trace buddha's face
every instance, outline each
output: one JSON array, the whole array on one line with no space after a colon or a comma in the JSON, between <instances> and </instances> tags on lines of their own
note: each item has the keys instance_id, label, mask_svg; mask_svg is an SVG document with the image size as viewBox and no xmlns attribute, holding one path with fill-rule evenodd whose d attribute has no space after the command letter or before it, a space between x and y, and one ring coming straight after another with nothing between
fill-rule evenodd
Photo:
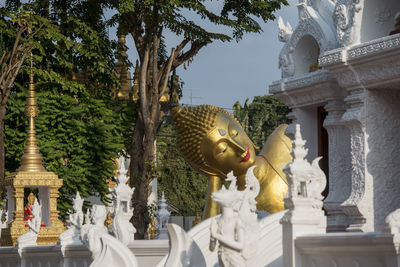
<instances>
[{"instance_id":1,"label":"buddha's face","mask_svg":"<svg viewBox=\"0 0 400 267\"><path fill-rule=\"evenodd\" d=\"M204 138L201 145L201 151L205 157L208 166L215 170L215 174L226 176L226 174L233 170L235 176L244 175L250 166L254 165L256 157L254 147L254 145L242 128L235 120L228 115L223 113L217 115L215 126Z\"/></svg>"}]
</instances>

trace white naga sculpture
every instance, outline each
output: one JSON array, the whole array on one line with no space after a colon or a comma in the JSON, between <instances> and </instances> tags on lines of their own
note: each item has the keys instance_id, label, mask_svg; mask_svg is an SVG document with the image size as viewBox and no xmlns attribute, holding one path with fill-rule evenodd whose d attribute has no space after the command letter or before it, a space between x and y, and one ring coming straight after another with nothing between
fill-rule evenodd
<instances>
[{"instance_id":1,"label":"white naga sculpture","mask_svg":"<svg viewBox=\"0 0 400 267\"><path fill-rule=\"evenodd\" d=\"M131 202L132 196L134 189L127 185L128 179L127 174L127 170L125 166L124 158L122 157L117 161L120 167L118 171L118 177L116 177L117 183L118 183L111 192L113 201L114 209L114 215L113 222L111 226L111 230L117 239L121 241L124 245L128 245L130 242L134 241L134 234L137 232L133 225L130 221L133 215L133 209L131 206Z\"/></svg>"},{"instance_id":2,"label":"white naga sculpture","mask_svg":"<svg viewBox=\"0 0 400 267\"><path fill-rule=\"evenodd\" d=\"M82 199L78 191L74 200L73 198L73 210L74 212L69 215L69 226L67 230L62 233L59 237L60 243L62 246L69 245L78 244L82 244L81 240L80 239L80 230L83 224L84 216L82 209L84 199Z\"/></svg>"},{"instance_id":3,"label":"white naga sculpture","mask_svg":"<svg viewBox=\"0 0 400 267\"><path fill-rule=\"evenodd\" d=\"M283 42L285 43L289 41L291 36L293 32L291 25L290 25L288 21L286 25L285 25L283 20L282 17L279 16L278 20L278 24L279 32L278 37L279 41Z\"/></svg>"},{"instance_id":4,"label":"white naga sculpture","mask_svg":"<svg viewBox=\"0 0 400 267\"><path fill-rule=\"evenodd\" d=\"M32 246L37 245L36 241L40 231L42 215L42 209L41 211L42 206L38 203L37 199L35 198L34 204L32 206L32 213L33 217L32 219L27 221L29 229L30 230L26 233L17 238L18 247L21 248L27 246Z\"/></svg>"},{"instance_id":5,"label":"white naga sculpture","mask_svg":"<svg viewBox=\"0 0 400 267\"><path fill-rule=\"evenodd\" d=\"M92 253L93 262L91 263L90 267L108 267L112 266L125 267L137 267L138 265L137 261L134 255L127 246L121 243L120 241L109 234L107 229L104 225L107 215L106 209L104 205L93 205L91 212L91 216L90 221L93 223L85 223L81 229L81 237L83 242Z\"/></svg>"},{"instance_id":6,"label":"white naga sculpture","mask_svg":"<svg viewBox=\"0 0 400 267\"><path fill-rule=\"evenodd\" d=\"M220 207L222 212L221 216L216 219L212 218L210 229L210 250L214 251L217 240L219 244L218 253L218 258L219 266L224 267L241 267L248 266L246 262L257 255L259 234L261 229L257 220L256 209L256 201L255 199L259 192L260 188L259 183L253 173L255 166L249 168L246 174L246 189L243 191L238 191L236 185L236 177L234 177L232 172L228 174L228 179L231 183L228 190L223 185L221 190L213 193L212 198Z\"/></svg>"},{"instance_id":7,"label":"white naga sculpture","mask_svg":"<svg viewBox=\"0 0 400 267\"><path fill-rule=\"evenodd\" d=\"M167 224L169 220L170 216L170 212L167 210L167 206L165 196L163 191L159 206L160 207L156 214L158 221L158 233L159 233L156 239L168 239L168 233Z\"/></svg>"}]
</instances>

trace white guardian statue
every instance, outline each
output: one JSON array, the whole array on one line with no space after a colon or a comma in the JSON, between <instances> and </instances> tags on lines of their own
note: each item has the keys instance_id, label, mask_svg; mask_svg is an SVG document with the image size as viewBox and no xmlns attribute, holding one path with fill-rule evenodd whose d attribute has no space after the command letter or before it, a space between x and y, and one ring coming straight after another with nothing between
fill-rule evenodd
<instances>
[{"instance_id":1,"label":"white guardian statue","mask_svg":"<svg viewBox=\"0 0 400 267\"><path fill-rule=\"evenodd\" d=\"M138 265L137 261L134 255L127 246L121 243L120 241L109 234L107 229L104 225L107 215L106 209L104 205L93 205L91 212L91 216L90 221L93 223L88 223L82 226L81 231L81 237L83 242L92 253L93 262L91 263L90 267L108 267L112 266L125 267L137 267Z\"/></svg>"},{"instance_id":2,"label":"white guardian statue","mask_svg":"<svg viewBox=\"0 0 400 267\"><path fill-rule=\"evenodd\" d=\"M220 207L222 212L220 217L212 219L210 227L210 250L213 251L218 240L218 261L220 267L243 267L248 266L248 261L257 256L258 248L259 236L261 229L257 220L256 209L256 201L255 199L259 192L260 186L253 172L255 167L249 168L246 174L246 189L243 191L238 191L236 185L236 177L233 176L232 172L228 174L228 178L231 183L228 190L223 186L221 190L213 193L212 198Z\"/></svg>"},{"instance_id":3,"label":"white guardian statue","mask_svg":"<svg viewBox=\"0 0 400 267\"><path fill-rule=\"evenodd\" d=\"M84 199L82 199L78 191L76 195L76 196L73 200L73 211L74 212L69 215L69 225L67 230L62 233L59 237L60 243L63 246L67 245L82 244L81 240L80 239L80 230L83 224L84 219L84 215L82 209Z\"/></svg>"},{"instance_id":4,"label":"white guardian statue","mask_svg":"<svg viewBox=\"0 0 400 267\"><path fill-rule=\"evenodd\" d=\"M32 206L32 215L33 215L32 219L27 221L29 229L30 230L26 233L17 238L18 247L21 248L27 246L33 246L37 245L37 237L38 237L41 225L42 213L42 207L38 202L36 198L35 197L34 203Z\"/></svg>"}]
</instances>

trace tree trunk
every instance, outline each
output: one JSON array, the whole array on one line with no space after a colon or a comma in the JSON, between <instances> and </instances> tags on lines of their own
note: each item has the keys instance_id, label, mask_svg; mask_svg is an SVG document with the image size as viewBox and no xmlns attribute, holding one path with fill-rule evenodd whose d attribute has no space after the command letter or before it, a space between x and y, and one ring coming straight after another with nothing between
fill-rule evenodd
<instances>
[{"instance_id":1,"label":"tree trunk","mask_svg":"<svg viewBox=\"0 0 400 267\"><path fill-rule=\"evenodd\" d=\"M148 215L148 205L147 207L149 186L154 177L155 170L154 165L155 160L154 155L155 148L154 143L156 136L156 128L145 130L140 109L139 111L139 115L135 126L135 130L132 138L130 169L131 185L135 188L133 198L133 206L134 210L133 217L133 223L136 229L135 239L144 239L148 226L152 219ZM159 123L154 123L153 127Z\"/></svg>"},{"instance_id":2,"label":"tree trunk","mask_svg":"<svg viewBox=\"0 0 400 267\"><path fill-rule=\"evenodd\" d=\"M1 183L0 184L3 184L5 173L5 154L4 135L4 122L6 111L6 110L5 106L0 106L0 179ZM1 191L4 188L0 188Z\"/></svg>"}]
</instances>

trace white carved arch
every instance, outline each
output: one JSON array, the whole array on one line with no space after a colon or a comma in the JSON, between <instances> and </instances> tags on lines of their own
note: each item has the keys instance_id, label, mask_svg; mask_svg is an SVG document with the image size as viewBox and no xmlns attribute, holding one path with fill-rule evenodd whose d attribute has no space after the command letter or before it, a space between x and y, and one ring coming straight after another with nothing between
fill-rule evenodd
<instances>
[{"instance_id":1,"label":"white carved arch","mask_svg":"<svg viewBox=\"0 0 400 267\"><path fill-rule=\"evenodd\" d=\"M304 2L303 2L298 5L299 11L299 22L296 28L290 38L285 44L279 55L279 67L282 71L282 78L292 77L297 74L295 70L295 62L293 55L300 41L307 36L311 36L316 42L320 50L320 56L326 51L328 51L338 47L338 44L335 32L335 28L333 23L332 16L327 16L326 13L333 14L334 4L326 4L323 10L316 10L311 6ZM327 3L332 3L328 1Z\"/></svg>"}]
</instances>

